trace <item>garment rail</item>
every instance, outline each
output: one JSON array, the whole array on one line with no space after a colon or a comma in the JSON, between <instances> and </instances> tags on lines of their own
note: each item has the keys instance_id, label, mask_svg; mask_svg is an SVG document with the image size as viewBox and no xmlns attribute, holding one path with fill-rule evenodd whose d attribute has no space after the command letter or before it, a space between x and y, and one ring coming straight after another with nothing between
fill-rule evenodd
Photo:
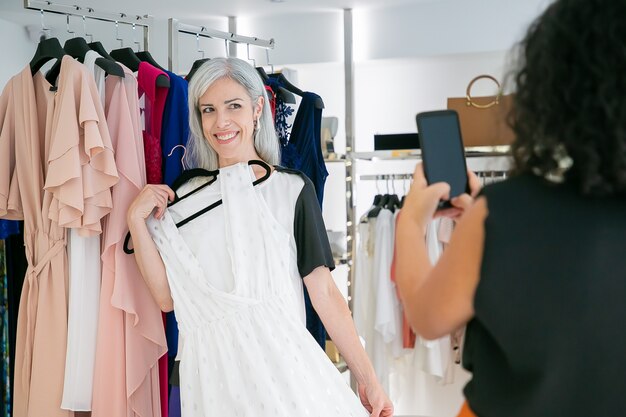
<instances>
[{"instance_id":1,"label":"garment rail","mask_svg":"<svg viewBox=\"0 0 626 417\"><path fill-rule=\"evenodd\" d=\"M118 24L124 24L134 27L139 27L143 29L143 36L144 50L149 50L149 29L153 22L153 18L149 14L141 15L136 15L124 13L117 13L97 11L91 7L61 4L46 0L24 0L24 8L32 10L40 11L43 17L43 13L59 14L67 16L77 16L86 19L90 19Z\"/></svg>"},{"instance_id":2,"label":"garment rail","mask_svg":"<svg viewBox=\"0 0 626 417\"><path fill-rule=\"evenodd\" d=\"M247 44L267 49L267 50L275 48L275 39L266 40L255 37L242 36L231 32L225 32L201 26L197 26L183 23L176 19L170 18L168 22L169 34L168 57L168 62L169 70L177 74L179 70L178 54L179 56L179 38L181 33L195 36L197 40L199 37L213 39L222 39L226 42Z\"/></svg>"},{"instance_id":3,"label":"garment rail","mask_svg":"<svg viewBox=\"0 0 626 417\"><path fill-rule=\"evenodd\" d=\"M384 180L403 180L412 179L414 175L407 173L403 174L389 174L367 175L362 175L358 178L361 180L377 180L375 181ZM484 171L473 171L480 179L505 179L508 175L510 171L492 170L488 170Z\"/></svg>"}]
</instances>

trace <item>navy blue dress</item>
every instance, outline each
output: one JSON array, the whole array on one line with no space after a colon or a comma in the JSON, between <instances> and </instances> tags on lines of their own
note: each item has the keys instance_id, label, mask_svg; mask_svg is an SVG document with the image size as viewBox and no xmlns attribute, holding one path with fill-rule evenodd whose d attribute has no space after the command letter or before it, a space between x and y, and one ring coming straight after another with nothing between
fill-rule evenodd
<instances>
[{"instance_id":1,"label":"navy blue dress","mask_svg":"<svg viewBox=\"0 0 626 417\"><path fill-rule=\"evenodd\" d=\"M292 127L291 133L287 136L287 129L292 126L287 125L285 111L290 115L293 110L277 99L276 112L276 123L277 133L281 142L281 164L285 167L301 171L313 182L318 202L322 206L324 187L325 181L328 175L321 149L321 127L322 109L316 108L315 104L320 96L310 92L305 92L303 96ZM306 327L324 350L326 339L326 331L318 315L312 305L308 292L304 286L304 295L306 311Z\"/></svg>"},{"instance_id":2,"label":"navy blue dress","mask_svg":"<svg viewBox=\"0 0 626 417\"><path fill-rule=\"evenodd\" d=\"M189 135L188 82L183 78L169 71L165 71L170 78L170 86L164 108L161 143L163 166L163 180L165 184L171 186L175 180L183 171L182 159L185 151L180 145L186 146ZM176 378L175 373L172 369L178 348L178 325L173 311L166 314L166 332L170 370L169 374ZM170 416L180 415L180 405L178 387L171 387L169 410Z\"/></svg>"}]
</instances>

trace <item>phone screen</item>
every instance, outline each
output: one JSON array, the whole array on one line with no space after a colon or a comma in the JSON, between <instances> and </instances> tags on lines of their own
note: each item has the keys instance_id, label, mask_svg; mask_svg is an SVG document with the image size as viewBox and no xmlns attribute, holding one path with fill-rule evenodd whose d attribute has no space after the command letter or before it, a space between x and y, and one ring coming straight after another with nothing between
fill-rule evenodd
<instances>
[{"instance_id":1,"label":"phone screen","mask_svg":"<svg viewBox=\"0 0 626 417\"><path fill-rule=\"evenodd\" d=\"M464 150L457 113L453 109L420 113L416 117L419 141L421 148L423 165L426 178L429 184L440 182L447 182L451 188L450 197L452 198L469 191L467 172ZM440 207L450 207L449 203L443 203Z\"/></svg>"}]
</instances>

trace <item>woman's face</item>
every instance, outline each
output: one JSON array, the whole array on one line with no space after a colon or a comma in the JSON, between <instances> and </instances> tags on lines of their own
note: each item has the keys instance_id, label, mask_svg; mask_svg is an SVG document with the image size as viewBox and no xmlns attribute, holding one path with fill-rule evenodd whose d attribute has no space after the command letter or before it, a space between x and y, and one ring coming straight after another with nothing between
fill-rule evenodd
<instances>
[{"instance_id":1,"label":"woman's face","mask_svg":"<svg viewBox=\"0 0 626 417\"><path fill-rule=\"evenodd\" d=\"M231 165L238 162L246 162L252 159L259 159L254 147L254 124L261 114L264 98L260 97L257 103L253 103L244 87L237 82L229 78L222 78L213 83L200 98L198 103L202 118L202 126L205 139L218 155L220 167Z\"/></svg>"}]
</instances>

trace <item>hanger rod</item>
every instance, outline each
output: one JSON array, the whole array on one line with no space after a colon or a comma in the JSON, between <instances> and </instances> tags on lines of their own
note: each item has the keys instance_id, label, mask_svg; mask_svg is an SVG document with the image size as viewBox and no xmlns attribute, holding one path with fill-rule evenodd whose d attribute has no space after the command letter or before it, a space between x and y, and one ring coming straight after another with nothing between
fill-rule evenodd
<instances>
[{"instance_id":1,"label":"hanger rod","mask_svg":"<svg viewBox=\"0 0 626 417\"><path fill-rule=\"evenodd\" d=\"M412 179L413 175L411 174L379 174L375 175L363 175L359 176L359 180L401 180ZM509 171L494 170L487 170L485 171L473 171L480 177L492 178L501 177L505 177L509 175Z\"/></svg>"},{"instance_id":2,"label":"hanger rod","mask_svg":"<svg viewBox=\"0 0 626 417\"><path fill-rule=\"evenodd\" d=\"M174 20L174 24L178 32L207 38L220 39L224 39L234 43L240 43L252 45L268 49L273 49L275 45L274 39L266 40L253 37L244 36L229 32L225 32L205 27L186 24Z\"/></svg>"},{"instance_id":3,"label":"hanger rod","mask_svg":"<svg viewBox=\"0 0 626 417\"><path fill-rule=\"evenodd\" d=\"M91 7L74 5L61 4L45 0L24 0L24 8L34 10L50 13L83 17L101 21L115 23L115 22L147 28L151 25L153 20L152 16L147 15L137 15L122 13L100 12Z\"/></svg>"}]
</instances>

